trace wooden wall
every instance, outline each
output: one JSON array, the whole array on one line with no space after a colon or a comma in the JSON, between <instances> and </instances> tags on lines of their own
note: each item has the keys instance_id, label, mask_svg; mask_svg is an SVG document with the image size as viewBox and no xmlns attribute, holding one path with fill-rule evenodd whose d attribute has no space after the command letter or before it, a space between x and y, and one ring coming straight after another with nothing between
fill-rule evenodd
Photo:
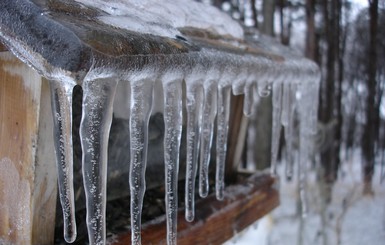
<instances>
[{"instance_id":1,"label":"wooden wall","mask_svg":"<svg viewBox=\"0 0 385 245\"><path fill-rule=\"evenodd\" d=\"M48 82L44 80L33 70L21 62L9 52L0 52L0 244L13 244L22 245L37 244L41 245L52 244L54 231L57 180L52 139L52 123Z\"/></svg>"}]
</instances>

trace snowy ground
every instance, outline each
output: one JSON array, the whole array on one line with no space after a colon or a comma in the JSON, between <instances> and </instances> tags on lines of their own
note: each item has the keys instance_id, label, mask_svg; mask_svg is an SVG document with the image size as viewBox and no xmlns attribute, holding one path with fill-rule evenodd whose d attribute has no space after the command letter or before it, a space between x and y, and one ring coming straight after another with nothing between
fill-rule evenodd
<instances>
[{"instance_id":1,"label":"snowy ground","mask_svg":"<svg viewBox=\"0 0 385 245\"><path fill-rule=\"evenodd\" d=\"M385 183L380 184L380 166L376 166L376 173L373 180L373 185L374 195L362 195L361 167L360 162L359 151L353 157L345 162L342 167L339 179L336 183L333 190L331 203L323 208L320 200L318 184L315 180L315 176L314 171L310 171L308 185L308 201L309 211L306 218L302 224L300 216L296 211L298 202L296 187L296 181L292 182L288 182L281 178L281 205L270 214L266 216L258 222L226 243L224 245L292 245L296 244L309 245L338 245L385 245Z\"/></svg>"}]
</instances>

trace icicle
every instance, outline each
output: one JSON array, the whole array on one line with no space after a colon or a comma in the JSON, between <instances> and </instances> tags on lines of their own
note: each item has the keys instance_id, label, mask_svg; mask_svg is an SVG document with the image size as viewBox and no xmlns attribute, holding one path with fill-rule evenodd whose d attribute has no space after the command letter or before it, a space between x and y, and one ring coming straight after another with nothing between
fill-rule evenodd
<instances>
[{"instance_id":1,"label":"icicle","mask_svg":"<svg viewBox=\"0 0 385 245\"><path fill-rule=\"evenodd\" d=\"M145 179L145 175L147 160L148 136L148 126L152 108L153 94L153 82L147 80L131 81L130 124L130 174L129 179L130 183L131 213L131 243L137 245L141 245L141 218L143 202L146 186Z\"/></svg>"},{"instance_id":2,"label":"icicle","mask_svg":"<svg viewBox=\"0 0 385 245\"><path fill-rule=\"evenodd\" d=\"M286 145L287 159L285 173L287 179L290 180L293 175L293 167L294 163L293 154L293 139L294 123L295 101L295 84L285 83L283 86L282 107L283 109L281 117L281 122L284 127L284 133Z\"/></svg>"},{"instance_id":3,"label":"icicle","mask_svg":"<svg viewBox=\"0 0 385 245\"><path fill-rule=\"evenodd\" d=\"M260 82L262 83L259 83L257 88L259 96L262 97L268 97L270 95L271 91L271 85L265 82Z\"/></svg>"},{"instance_id":4,"label":"icicle","mask_svg":"<svg viewBox=\"0 0 385 245\"><path fill-rule=\"evenodd\" d=\"M164 113L165 131L164 144L165 150L164 154L165 164L165 189L166 187L165 196L166 207L167 229L167 244L172 245L176 244L177 238L177 218L178 200L177 189L179 165L179 153L181 138L183 120L182 119L182 89L180 81L173 81L163 83L164 97Z\"/></svg>"},{"instance_id":5,"label":"icicle","mask_svg":"<svg viewBox=\"0 0 385 245\"><path fill-rule=\"evenodd\" d=\"M311 98L311 94L305 92L308 92L306 87L304 87L309 85L305 83L300 85L301 96L299 106L300 137L299 155L299 167L298 165L299 171L299 191L301 203L301 207L302 217L305 218L307 214L307 173L308 151L310 142L308 142L309 134L309 124L311 123L311 119L308 114L308 103L314 98Z\"/></svg>"},{"instance_id":6,"label":"icicle","mask_svg":"<svg viewBox=\"0 0 385 245\"><path fill-rule=\"evenodd\" d=\"M87 224L90 245L105 245L105 218L106 196L107 160L108 140L112 116L112 106L117 82L110 79L98 79L91 81L84 81L83 86L83 106L82 119L80 127L80 134L82 146L83 158L83 180L86 197L87 217Z\"/></svg>"},{"instance_id":7,"label":"icicle","mask_svg":"<svg viewBox=\"0 0 385 245\"><path fill-rule=\"evenodd\" d=\"M73 177L73 159L72 136L72 95L73 85L51 81L50 85L51 89L51 95L54 129L54 139L56 158L58 173L58 180L60 201L62 206L63 213L64 233L64 237L67 242L71 243L75 241L77 234L76 228L74 196Z\"/></svg>"},{"instance_id":8,"label":"icicle","mask_svg":"<svg viewBox=\"0 0 385 245\"><path fill-rule=\"evenodd\" d=\"M204 104L203 90L203 86L196 84L192 84L186 83L186 97L187 125L187 143L186 166L186 173L185 196L185 216L186 220L190 222L193 221L195 214L194 207L195 209L195 183L198 161L201 129L203 102Z\"/></svg>"},{"instance_id":9,"label":"icicle","mask_svg":"<svg viewBox=\"0 0 385 245\"><path fill-rule=\"evenodd\" d=\"M218 87L217 118L217 128L216 151L216 165L217 163L216 172L216 196L218 200L223 200L224 196L224 191L225 185L224 181L225 169L225 164L227 149L227 144L228 126L230 110L231 91L231 87Z\"/></svg>"},{"instance_id":10,"label":"icicle","mask_svg":"<svg viewBox=\"0 0 385 245\"><path fill-rule=\"evenodd\" d=\"M276 174L277 156L278 152L280 135L281 129L281 121L282 99L282 85L277 82L273 84L272 105L273 103L272 110L272 126L271 159L271 174L274 175Z\"/></svg>"},{"instance_id":11,"label":"icicle","mask_svg":"<svg viewBox=\"0 0 385 245\"><path fill-rule=\"evenodd\" d=\"M309 92L312 99L313 100L312 103L309 103L310 111L310 129L312 134L316 134L317 133L318 117L318 106L319 102L318 98L319 88L319 84L320 83L316 82L309 85Z\"/></svg>"},{"instance_id":12,"label":"icicle","mask_svg":"<svg viewBox=\"0 0 385 245\"><path fill-rule=\"evenodd\" d=\"M204 106L202 120L201 146L200 160L199 183L199 193L201 197L207 197L209 190L209 180L208 182L209 169L210 157L214 127L214 123L217 111L217 87L216 83L212 82L206 82L205 85L206 85L204 93Z\"/></svg>"},{"instance_id":13,"label":"icicle","mask_svg":"<svg viewBox=\"0 0 385 245\"><path fill-rule=\"evenodd\" d=\"M282 85L283 87L282 101L282 105L281 122L282 126L287 127L289 123L290 119L290 115L292 104L291 92L291 88L290 83L286 82Z\"/></svg>"},{"instance_id":14,"label":"icicle","mask_svg":"<svg viewBox=\"0 0 385 245\"><path fill-rule=\"evenodd\" d=\"M248 84L245 86L244 95L244 100L243 111L244 115L248 117L252 115L254 112L256 105L257 102L259 98L258 99L256 95L255 97L255 84Z\"/></svg>"}]
</instances>

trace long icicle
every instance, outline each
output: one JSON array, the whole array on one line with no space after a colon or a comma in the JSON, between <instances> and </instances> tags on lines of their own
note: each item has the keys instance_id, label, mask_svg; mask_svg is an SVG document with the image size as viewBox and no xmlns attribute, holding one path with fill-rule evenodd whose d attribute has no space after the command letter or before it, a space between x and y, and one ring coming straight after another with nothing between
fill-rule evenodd
<instances>
[{"instance_id":1,"label":"long icicle","mask_svg":"<svg viewBox=\"0 0 385 245\"><path fill-rule=\"evenodd\" d=\"M247 83L245 86L244 94L243 109L243 114L245 114L245 116L249 117L254 114L255 104L254 98L255 100L254 93L254 84L250 83Z\"/></svg>"},{"instance_id":2,"label":"long icicle","mask_svg":"<svg viewBox=\"0 0 385 245\"><path fill-rule=\"evenodd\" d=\"M207 82L204 93L205 98L204 101L204 106L202 119L201 148L200 159L199 182L199 193L201 197L207 197L209 190L209 167L211 151L212 142L214 131L214 123L217 112L217 87L216 83L212 82Z\"/></svg>"},{"instance_id":3,"label":"long icicle","mask_svg":"<svg viewBox=\"0 0 385 245\"><path fill-rule=\"evenodd\" d=\"M179 156L181 139L183 118L182 117L182 90L181 81L172 81L163 83L164 99L164 112L165 132L164 143L165 151L164 149L165 169L165 196L166 208L167 230L167 245L176 245L177 241L177 221L178 199L177 191L178 183L179 161Z\"/></svg>"},{"instance_id":4,"label":"long icicle","mask_svg":"<svg viewBox=\"0 0 385 245\"><path fill-rule=\"evenodd\" d=\"M75 241L77 234L76 228L75 211L74 191L73 182L73 158L72 135L72 98L73 84L66 84L55 81L50 81L51 95L51 100L53 117L54 131L54 141L56 158L58 175L58 181L60 201L62 206L63 213L64 233L64 237L67 242L71 243Z\"/></svg>"},{"instance_id":5,"label":"long icicle","mask_svg":"<svg viewBox=\"0 0 385 245\"><path fill-rule=\"evenodd\" d=\"M224 181L225 173L225 167L227 148L228 125L230 112L231 87L218 87L217 120L217 128L216 151L216 198L219 200L223 200L224 196L224 191L225 185Z\"/></svg>"},{"instance_id":6,"label":"long icicle","mask_svg":"<svg viewBox=\"0 0 385 245\"><path fill-rule=\"evenodd\" d=\"M277 158L281 128L281 120L282 98L282 85L279 83L274 83L273 85L272 102L273 106L272 107L273 114L272 119L272 132L271 153L271 174L274 175L276 174L277 162Z\"/></svg>"},{"instance_id":7,"label":"long icicle","mask_svg":"<svg viewBox=\"0 0 385 245\"><path fill-rule=\"evenodd\" d=\"M87 224L89 240L90 245L105 245L105 235L106 237L105 226L106 194L107 164L108 139L112 118L112 106L117 83L115 80L107 79L97 79L99 80L85 81L83 84L83 110L80 128L80 134L82 146L83 157L82 161L83 167L83 179L86 198L87 216L86 220Z\"/></svg>"},{"instance_id":8,"label":"long icicle","mask_svg":"<svg viewBox=\"0 0 385 245\"><path fill-rule=\"evenodd\" d=\"M131 98L130 107L131 111L130 118L130 173L129 177L131 206L131 243L134 245L141 245L141 217L143 204L143 200L146 188L145 175L147 160L148 138L148 126L152 108L153 96L153 82L147 80L131 81Z\"/></svg>"},{"instance_id":9,"label":"long icicle","mask_svg":"<svg viewBox=\"0 0 385 245\"><path fill-rule=\"evenodd\" d=\"M307 172L308 154L308 150L310 146L311 142L308 141L311 128L312 117L308 115L309 109L308 102L312 100L311 93L309 97L308 89L306 88L307 84L300 84L300 90L301 96L299 106L299 112L300 130L299 135L300 139L299 152L299 164L298 168L299 176L299 192L301 204L301 214L304 219L307 215Z\"/></svg>"},{"instance_id":10,"label":"long icicle","mask_svg":"<svg viewBox=\"0 0 385 245\"><path fill-rule=\"evenodd\" d=\"M296 84L285 83L283 89L283 109L281 117L281 121L284 128L284 135L285 139L287 156L285 168L285 173L287 180L291 180L293 176L293 171L294 161L293 148L294 126L295 99L295 90Z\"/></svg>"},{"instance_id":11,"label":"long icicle","mask_svg":"<svg viewBox=\"0 0 385 245\"><path fill-rule=\"evenodd\" d=\"M190 222L193 221L195 214L195 185L196 175L198 163L202 118L203 100L204 100L203 93L203 89L202 85L194 83L190 84L186 83L186 100L187 122L186 136L187 140L186 165L186 172L185 195L185 216L186 220Z\"/></svg>"}]
</instances>

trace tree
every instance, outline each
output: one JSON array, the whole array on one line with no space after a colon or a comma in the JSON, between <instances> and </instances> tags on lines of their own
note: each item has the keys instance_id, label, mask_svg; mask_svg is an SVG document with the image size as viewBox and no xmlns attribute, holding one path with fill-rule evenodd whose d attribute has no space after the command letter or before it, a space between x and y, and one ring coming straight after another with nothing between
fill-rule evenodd
<instances>
[{"instance_id":1,"label":"tree","mask_svg":"<svg viewBox=\"0 0 385 245\"><path fill-rule=\"evenodd\" d=\"M376 99L377 95L376 91L377 85L376 77L377 65L377 43L378 21L378 0L369 0L369 45L367 51L367 87L368 93L366 101L366 122L364 128L364 132L362 140L364 180L365 184L364 193L372 193L371 182L374 171L375 151L376 134L378 136L379 120L379 101Z\"/></svg>"}]
</instances>

